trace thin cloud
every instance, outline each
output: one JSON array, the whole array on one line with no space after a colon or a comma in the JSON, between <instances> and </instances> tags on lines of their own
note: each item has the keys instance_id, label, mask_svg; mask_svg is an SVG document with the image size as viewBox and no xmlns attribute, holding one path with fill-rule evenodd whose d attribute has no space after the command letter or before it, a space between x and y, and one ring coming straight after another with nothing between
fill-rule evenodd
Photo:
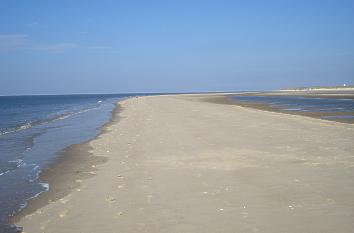
<instances>
[{"instance_id":1,"label":"thin cloud","mask_svg":"<svg viewBox=\"0 0 354 233\"><path fill-rule=\"evenodd\" d=\"M105 46L85 46L80 48L93 49L110 49L113 47Z\"/></svg>"},{"instance_id":2,"label":"thin cloud","mask_svg":"<svg viewBox=\"0 0 354 233\"><path fill-rule=\"evenodd\" d=\"M63 52L68 50L83 49L108 49L111 47L103 46L87 46L76 43L65 42L61 43L34 43L28 35L18 34L0 34L0 51L3 50L34 50L52 52Z\"/></svg>"},{"instance_id":3,"label":"thin cloud","mask_svg":"<svg viewBox=\"0 0 354 233\"><path fill-rule=\"evenodd\" d=\"M5 50L10 49L8 50L23 48L29 45L30 43L30 39L28 35L18 34L0 34L0 48L1 50Z\"/></svg>"},{"instance_id":4,"label":"thin cloud","mask_svg":"<svg viewBox=\"0 0 354 233\"><path fill-rule=\"evenodd\" d=\"M54 44L34 44L28 49L35 50L49 51L56 52L61 52L67 50L73 49L77 49L81 47L78 44L74 43L56 43Z\"/></svg>"},{"instance_id":5,"label":"thin cloud","mask_svg":"<svg viewBox=\"0 0 354 233\"><path fill-rule=\"evenodd\" d=\"M37 21L33 21L29 23L26 25L32 27L39 25L39 22Z\"/></svg>"}]
</instances>

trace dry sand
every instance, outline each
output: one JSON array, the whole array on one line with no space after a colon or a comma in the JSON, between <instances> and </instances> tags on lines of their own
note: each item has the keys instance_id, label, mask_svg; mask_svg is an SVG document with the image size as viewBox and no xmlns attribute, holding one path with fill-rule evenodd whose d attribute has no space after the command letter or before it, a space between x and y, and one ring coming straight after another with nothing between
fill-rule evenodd
<instances>
[{"instance_id":1,"label":"dry sand","mask_svg":"<svg viewBox=\"0 0 354 233\"><path fill-rule=\"evenodd\" d=\"M239 106L199 101L211 97L182 95L178 96L157 96L133 98L121 102L121 111L114 122L106 127L106 132L89 143L91 154L84 157L63 162L60 169L61 173L75 173L91 174L89 179L68 175L61 182L58 168L55 176L59 181L53 185L61 188L61 195L55 197L55 192L48 196L49 203L39 203L40 198L31 203L32 209L16 223L28 233L48 233L71 232L77 233L146 232L192 233L201 232L221 233L228 232L288 232L335 233L354 232L354 125L325 121L317 119L245 108ZM67 156L74 158L77 154L73 153Z\"/></svg>"}]
</instances>

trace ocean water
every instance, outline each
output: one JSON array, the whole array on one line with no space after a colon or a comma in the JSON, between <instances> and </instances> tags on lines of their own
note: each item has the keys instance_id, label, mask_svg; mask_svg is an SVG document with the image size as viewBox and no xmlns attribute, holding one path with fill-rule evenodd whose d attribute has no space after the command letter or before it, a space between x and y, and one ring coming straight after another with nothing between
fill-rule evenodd
<instances>
[{"instance_id":1,"label":"ocean water","mask_svg":"<svg viewBox=\"0 0 354 233\"><path fill-rule=\"evenodd\" d=\"M354 100L350 99L324 98L314 98L298 96L234 96L233 98L238 101L265 104L272 107L285 111L294 112L299 112L318 113L322 118L327 119L341 118L342 119L349 119L354 118Z\"/></svg>"},{"instance_id":2,"label":"ocean water","mask_svg":"<svg viewBox=\"0 0 354 233\"><path fill-rule=\"evenodd\" d=\"M61 151L73 144L81 143L93 138L100 132L100 128L111 119L113 109L117 101L133 95L118 94L116 95L72 95L50 96L0 96L0 232L18 232L21 230L7 224L8 217L17 213L24 208L29 200L50 189L50 184L42 182L39 178L41 170L51 164Z\"/></svg>"}]
</instances>

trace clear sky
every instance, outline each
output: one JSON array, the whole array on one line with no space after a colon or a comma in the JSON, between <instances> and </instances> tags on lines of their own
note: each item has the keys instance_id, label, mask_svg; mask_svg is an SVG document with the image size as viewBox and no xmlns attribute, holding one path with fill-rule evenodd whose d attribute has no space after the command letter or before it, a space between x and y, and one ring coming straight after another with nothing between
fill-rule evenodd
<instances>
[{"instance_id":1,"label":"clear sky","mask_svg":"<svg viewBox=\"0 0 354 233\"><path fill-rule=\"evenodd\" d=\"M224 91L235 90L254 90L275 89L292 86L331 85L354 84L354 0L347 0L284 0L204 1L182 0L170 1L166 0L154 1L115 1L63 0L57 1L25 0L0 0L0 95L17 94L107 93L136 92Z\"/></svg>"}]
</instances>

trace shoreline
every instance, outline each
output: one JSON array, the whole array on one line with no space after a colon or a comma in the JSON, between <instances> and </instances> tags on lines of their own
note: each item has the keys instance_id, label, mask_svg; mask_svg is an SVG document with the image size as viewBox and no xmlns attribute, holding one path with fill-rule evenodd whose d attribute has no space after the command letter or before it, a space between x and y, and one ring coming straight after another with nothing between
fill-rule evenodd
<instances>
[{"instance_id":1,"label":"shoreline","mask_svg":"<svg viewBox=\"0 0 354 233\"><path fill-rule=\"evenodd\" d=\"M75 155L62 162L56 173L52 171L52 177L62 181L63 192L56 199L52 197L38 205L34 199L32 213L20 217L14 221L28 233L45 232L59 233L66 232L148 232L252 232L256 229L261 232L329 232L352 229L352 206L348 205L354 192L353 177L352 141L354 137L354 126L304 117L291 117L287 114L271 113L238 106L219 95L171 95L130 98L120 102L110 122L104 127L104 131L85 145L77 144ZM70 169L67 175L71 182L63 178L63 169ZM79 176L91 171L95 172L86 177Z\"/></svg>"},{"instance_id":2,"label":"shoreline","mask_svg":"<svg viewBox=\"0 0 354 233\"><path fill-rule=\"evenodd\" d=\"M314 91L306 90L302 91L278 91L260 92L249 95L257 95L278 96L295 96L311 98L325 98L346 99L354 99L354 90L312 90Z\"/></svg>"},{"instance_id":3,"label":"shoreline","mask_svg":"<svg viewBox=\"0 0 354 233\"><path fill-rule=\"evenodd\" d=\"M13 216L9 216L9 224L15 224L28 215L30 215L42 207L52 202L58 201L80 187L82 180L91 178L95 175L97 170L94 166L107 162L107 157L103 156L94 156L91 152L93 148L90 143L100 137L109 132L108 127L118 122L120 118L119 114L124 110L119 103L133 97L129 97L118 101L112 111L111 119L100 128L100 132L93 138L78 144L74 144L59 152L57 158L52 162L50 166L41 172L39 179L44 182L50 184L50 189L29 200L25 208ZM305 113L301 114L284 111L271 107L265 104L249 103L244 103L231 98L236 95L273 95L273 92L259 92L239 93L212 93L202 94L198 93L192 94L177 94L181 96L193 96L202 101L218 104L234 105L242 107L254 109L262 111L279 113L291 115L308 117L331 122L351 124L354 120L349 119L350 122L346 122L347 119L324 119L318 116L313 116ZM285 93L284 91L279 95L292 95L292 93ZM302 94L299 96L308 96ZM82 164L83 160L86 163ZM176 96L174 93L172 96Z\"/></svg>"},{"instance_id":4,"label":"shoreline","mask_svg":"<svg viewBox=\"0 0 354 233\"><path fill-rule=\"evenodd\" d=\"M292 115L307 117L313 118L326 121L333 122L349 124L354 124L354 118L322 118L323 114L319 112L314 112L292 111L288 111L273 107L269 105L261 103L251 102L246 102L238 101L232 97L239 95L244 96L251 96L255 95L264 96L277 96L277 94L268 92L260 92L258 93L250 94L246 94L240 93L242 94L229 95L231 94L225 95L221 95L216 98L206 98L204 100L212 103L223 104L235 105L247 108L251 108L263 111L273 112L285 114ZM330 96L326 95L322 96L314 95L303 95L305 94L297 95L293 95L289 93L285 94L279 94L285 96L298 96L312 98L343 98L342 96ZM328 112L326 116L333 116L348 115L348 112L334 112L330 114ZM348 94L345 98L354 99L354 96Z\"/></svg>"},{"instance_id":5,"label":"shoreline","mask_svg":"<svg viewBox=\"0 0 354 233\"><path fill-rule=\"evenodd\" d=\"M107 128L119 121L119 114L122 110L120 104L120 102L130 98L125 98L116 102L109 121L99 128L98 134L93 138L80 143L71 145L61 151L58 152L56 159L52 161L50 165L40 173L39 180L49 184L49 190L41 193L36 197L29 199L26 206L13 216L9 216L8 223L17 226L16 223L26 216L33 214L36 211L52 202L58 201L80 187L82 180L88 179L94 176L97 170L96 165L97 165L107 162L107 158L104 156L96 156L91 153L93 148L90 143L100 137L109 132Z\"/></svg>"},{"instance_id":6,"label":"shoreline","mask_svg":"<svg viewBox=\"0 0 354 233\"><path fill-rule=\"evenodd\" d=\"M95 175L97 170L94 166L107 162L107 157L103 156L94 156L91 151L93 149L90 143L110 131L107 128L119 121L120 117L119 114L123 109L120 104L120 102L130 98L125 98L117 102L112 112L111 119L100 128L100 132L93 138L78 144L74 144L59 152L57 157L48 168L42 171L40 175L40 180L50 185L50 189L29 200L25 208L13 216L10 216L8 222L15 225L24 217L33 213L42 207L52 202L57 201L76 189L78 189L82 180L90 178ZM290 91L281 91L277 92L263 92L235 93L212 93L202 94L198 93L188 94L178 94L181 96L192 96L196 97L200 96L202 101L219 104L234 105L263 111L279 113L291 115L308 117L331 122L350 124L354 123L354 119L324 119L319 116L306 113L283 111L269 106L265 104L251 103L244 103L231 98L236 95L274 95L274 93L281 95L295 95ZM301 96L319 98L315 95L305 95L303 93L296 96ZM326 96L326 98L341 98L337 96ZM305 92L303 91L295 91L298 92ZM83 160L86 163L82 164Z\"/></svg>"}]
</instances>

